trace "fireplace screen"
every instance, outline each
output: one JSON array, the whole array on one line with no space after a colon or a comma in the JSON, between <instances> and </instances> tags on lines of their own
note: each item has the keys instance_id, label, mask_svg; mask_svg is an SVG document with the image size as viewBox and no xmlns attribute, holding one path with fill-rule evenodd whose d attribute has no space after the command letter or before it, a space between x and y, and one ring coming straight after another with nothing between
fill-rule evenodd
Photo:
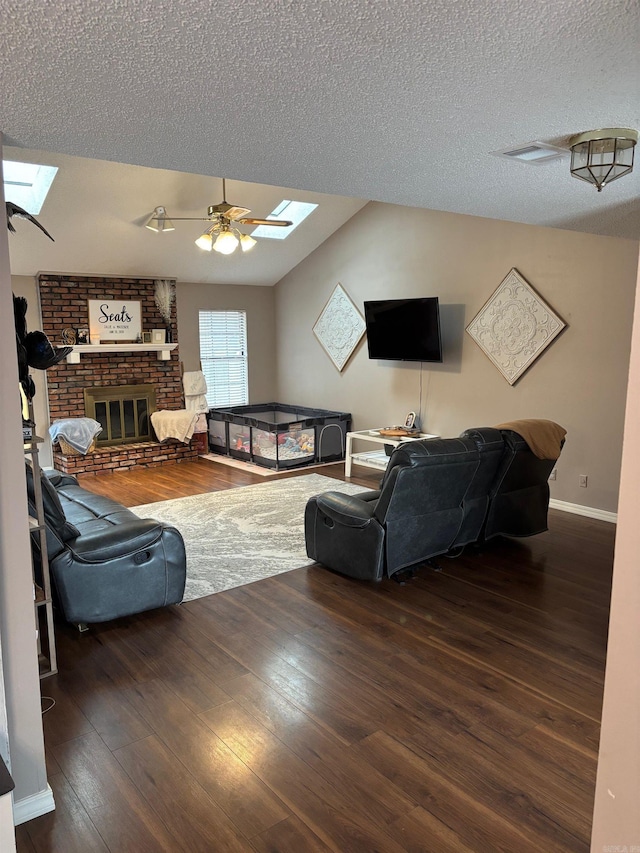
<instances>
[{"instance_id":1,"label":"fireplace screen","mask_svg":"<svg viewBox=\"0 0 640 853\"><path fill-rule=\"evenodd\" d=\"M103 428L97 439L97 445L102 446L124 444L152 440L150 415L156 410L155 388L151 385L127 385L125 386L94 386L84 390L85 408L85 415L99 422Z\"/></svg>"}]
</instances>

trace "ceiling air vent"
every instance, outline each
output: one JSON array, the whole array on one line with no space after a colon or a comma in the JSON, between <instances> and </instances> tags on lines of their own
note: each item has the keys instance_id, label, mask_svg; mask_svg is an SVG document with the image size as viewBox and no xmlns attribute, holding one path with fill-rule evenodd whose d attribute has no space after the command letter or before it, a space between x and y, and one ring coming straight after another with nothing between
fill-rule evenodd
<instances>
[{"instance_id":1,"label":"ceiling air vent","mask_svg":"<svg viewBox=\"0 0 640 853\"><path fill-rule=\"evenodd\" d=\"M523 145L499 151L491 152L493 155L530 164L539 164L564 157L569 156L568 150L545 143L534 141Z\"/></svg>"}]
</instances>

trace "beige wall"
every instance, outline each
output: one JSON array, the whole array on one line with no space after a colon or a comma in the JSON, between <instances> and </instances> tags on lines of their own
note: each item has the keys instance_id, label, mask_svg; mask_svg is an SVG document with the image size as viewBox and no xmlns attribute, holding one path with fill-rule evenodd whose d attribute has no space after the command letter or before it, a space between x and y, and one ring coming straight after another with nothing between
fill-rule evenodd
<instances>
[{"instance_id":1,"label":"beige wall","mask_svg":"<svg viewBox=\"0 0 640 853\"><path fill-rule=\"evenodd\" d=\"M399 423L409 410L421 411L423 427L443 436L457 435L465 428L527 417L549 418L561 423L569 432L551 494L555 499L609 511L616 511L638 245L630 241L371 202L276 286L278 396L288 402L351 411L355 429ZM313 324L339 281L362 312L364 300L435 295L440 297L445 354L442 366L369 361L364 337L342 374L337 371L312 333ZM463 330L513 266L568 323L568 327L513 388ZM588 474L588 489L578 487L578 474Z\"/></svg>"},{"instance_id":2,"label":"beige wall","mask_svg":"<svg viewBox=\"0 0 640 853\"><path fill-rule=\"evenodd\" d=\"M624 435L623 460L615 558L602 723L591 851L595 853L608 849L640 850L640 631L638 627L640 610L640 573L638 569L638 538L637 534L640 472L640 446L638 442L638 426L640 422L640 299L636 303L628 388L628 396Z\"/></svg>"},{"instance_id":3,"label":"beige wall","mask_svg":"<svg viewBox=\"0 0 640 853\"><path fill-rule=\"evenodd\" d=\"M267 287L192 283L179 281L176 290L176 299L180 353L185 370L198 370L200 366L198 316L199 310L245 310L247 314L247 342L249 357L249 399L251 403L269 402L275 399L276 385L274 294L273 288Z\"/></svg>"}]
</instances>

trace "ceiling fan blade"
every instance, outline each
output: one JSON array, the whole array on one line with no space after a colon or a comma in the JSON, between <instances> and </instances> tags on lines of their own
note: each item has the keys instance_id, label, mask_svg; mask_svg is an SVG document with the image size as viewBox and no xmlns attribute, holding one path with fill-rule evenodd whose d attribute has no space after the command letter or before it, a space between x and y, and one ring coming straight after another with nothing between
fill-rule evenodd
<instances>
[{"instance_id":1,"label":"ceiling fan blade","mask_svg":"<svg viewBox=\"0 0 640 853\"><path fill-rule=\"evenodd\" d=\"M248 225L264 225L280 227L288 227L292 225L292 221L282 220L275 220L251 218L242 218L235 221Z\"/></svg>"},{"instance_id":2,"label":"ceiling fan blade","mask_svg":"<svg viewBox=\"0 0 640 853\"><path fill-rule=\"evenodd\" d=\"M245 215L251 210L243 207L233 206L224 214L231 220L239 221Z\"/></svg>"},{"instance_id":3,"label":"ceiling fan blade","mask_svg":"<svg viewBox=\"0 0 640 853\"><path fill-rule=\"evenodd\" d=\"M241 217L250 212L250 209L229 204L225 201L216 205L210 205L207 212L210 217L222 215L232 220L239 220Z\"/></svg>"},{"instance_id":4,"label":"ceiling fan blade","mask_svg":"<svg viewBox=\"0 0 640 853\"><path fill-rule=\"evenodd\" d=\"M165 221L211 221L217 217L178 217L172 216L170 217L154 217L154 221L164 222Z\"/></svg>"}]
</instances>

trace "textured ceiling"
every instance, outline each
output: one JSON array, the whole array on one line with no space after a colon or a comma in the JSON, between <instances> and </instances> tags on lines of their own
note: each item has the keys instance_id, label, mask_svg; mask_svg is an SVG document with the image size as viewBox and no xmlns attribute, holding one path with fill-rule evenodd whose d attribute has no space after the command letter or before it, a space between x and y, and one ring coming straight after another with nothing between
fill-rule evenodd
<instances>
[{"instance_id":1,"label":"textured ceiling","mask_svg":"<svg viewBox=\"0 0 640 853\"><path fill-rule=\"evenodd\" d=\"M152 4L138 0L58 0L54 3L0 0L0 48L3 58L1 129L7 145L265 184L638 239L640 235L640 168L600 192L570 177L566 160L535 166L502 160L489 153L535 140L564 144L575 133L605 126L640 127L640 5L636 0L473 0L201 0L161 0ZM235 192L233 200L248 207L246 200Z\"/></svg>"}]
</instances>

